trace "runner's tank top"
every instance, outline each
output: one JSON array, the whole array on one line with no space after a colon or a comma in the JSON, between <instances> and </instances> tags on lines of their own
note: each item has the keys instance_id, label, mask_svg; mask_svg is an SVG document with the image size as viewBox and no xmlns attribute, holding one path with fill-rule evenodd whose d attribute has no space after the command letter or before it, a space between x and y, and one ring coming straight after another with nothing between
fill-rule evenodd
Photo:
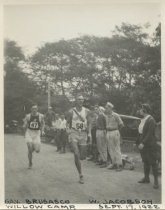
<instances>
[{"instance_id":1,"label":"runner's tank top","mask_svg":"<svg viewBox=\"0 0 165 210\"><path fill-rule=\"evenodd\" d=\"M77 130L86 130L87 128L87 122L86 115L86 111L85 107L82 107L82 110L79 112L76 108L73 109L72 124L72 128L76 129ZM84 122L82 122L82 121L79 116L78 116L74 110L75 109L77 112L81 117L82 119L83 117Z\"/></svg>"},{"instance_id":2,"label":"runner's tank top","mask_svg":"<svg viewBox=\"0 0 165 210\"><path fill-rule=\"evenodd\" d=\"M30 116L28 127L30 130L40 130L41 122L40 124L39 114L35 116L31 115Z\"/></svg>"}]
</instances>

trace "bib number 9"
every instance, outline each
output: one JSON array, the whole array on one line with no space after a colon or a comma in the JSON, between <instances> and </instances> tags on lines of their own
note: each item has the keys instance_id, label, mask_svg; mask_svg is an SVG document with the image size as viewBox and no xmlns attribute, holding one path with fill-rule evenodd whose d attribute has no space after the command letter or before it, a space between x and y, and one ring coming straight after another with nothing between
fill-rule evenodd
<instances>
[{"instance_id":1,"label":"bib number 9","mask_svg":"<svg viewBox=\"0 0 165 210\"><path fill-rule=\"evenodd\" d=\"M30 128L33 129L38 129L39 127L39 126L38 122L31 122L30 124Z\"/></svg>"}]
</instances>

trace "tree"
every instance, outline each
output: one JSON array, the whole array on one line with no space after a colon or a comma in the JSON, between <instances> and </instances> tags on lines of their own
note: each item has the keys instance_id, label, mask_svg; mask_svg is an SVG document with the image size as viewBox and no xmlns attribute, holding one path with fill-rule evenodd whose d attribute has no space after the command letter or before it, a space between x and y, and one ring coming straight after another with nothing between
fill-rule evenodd
<instances>
[{"instance_id":1,"label":"tree","mask_svg":"<svg viewBox=\"0 0 165 210\"><path fill-rule=\"evenodd\" d=\"M52 85L52 96L63 96L67 98L73 97L80 92L85 94L87 98L96 97L102 104L109 100L114 104L118 112L122 113L135 115L138 107L140 103L146 102L150 103L158 120L160 119L160 71L161 67L160 52L160 35L161 37L160 24L155 31L153 37L150 37L147 33L143 32L144 27L137 25L133 25L124 23L120 26L116 26L112 37L106 37L84 36L68 40L63 40L53 43L47 43L39 49L30 59L30 67L32 70L31 77L39 86L41 91L46 93L48 80ZM155 104L154 100L158 100Z\"/></svg>"},{"instance_id":2,"label":"tree","mask_svg":"<svg viewBox=\"0 0 165 210\"><path fill-rule=\"evenodd\" d=\"M118 39L118 44L116 44L116 48L114 54L112 57L113 66L114 64L118 70L121 68L121 73L119 73L119 80L120 88L122 84L122 91L128 94L124 94L128 99L128 104L127 108L131 111L131 107L133 108L131 112L132 114L136 114L136 110L140 102L141 103L146 102L150 103L153 109L153 113L156 119L160 121L160 72L161 66L160 41L160 24L156 29L154 35L154 39L149 39L148 35L142 32L142 27L138 26L134 26L122 24L121 28L117 27L116 35L113 37ZM147 40L153 40L151 41Z\"/></svg>"},{"instance_id":3,"label":"tree","mask_svg":"<svg viewBox=\"0 0 165 210\"><path fill-rule=\"evenodd\" d=\"M23 118L25 114L25 108L27 107L33 102L35 90L35 86L26 76L21 70L20 66L19 65L20 61L24 61L25 57L23 53L21 48L13 41L6 40L5 43L4 55L5 57L4 71L6 72L4 79L4 103L5 107L4 111L5 123L7 123L11 120L16 120L21 121Z\"/></svg>"}]
</instances>

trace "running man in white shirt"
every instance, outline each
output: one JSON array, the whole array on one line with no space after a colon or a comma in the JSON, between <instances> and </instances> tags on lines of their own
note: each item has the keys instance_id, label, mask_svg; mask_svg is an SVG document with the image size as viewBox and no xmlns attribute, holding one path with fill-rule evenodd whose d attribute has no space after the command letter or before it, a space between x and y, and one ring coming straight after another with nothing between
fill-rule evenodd
<instances>
[{"instance_id":1,"label":"running man in white shirt","mask_svg":"<svg viewBox=\"0 0 165 210\"><path fill-rule=\"evenodd\" d=\"M31 113L26 115L24 122L24 124L25 138L27 143L28 151L29 169L33 168L32 167L32 155L34 151L38 153L40 152L40 135L44 135L44 115L38 112L38 107L37 105L33 105L31 108Z\"/></svg>"},{"instance_id":2,"label":"running man in white shirt","mask_svg":"<svg viewBox=\"0 0 165 210\"><path fill-rule=\"evenodd\" d=\"M82 171L80 159L81 160L86 158L84 154L86 149L87 143L87 139L90 139L90 144L91 142L91 128L88 117L89 115L89 110L84 107L83 108L84 99L81 95L76 98L76 106L72 109L69 111L67 121L70 129L69 132L69 142L71 143L74 155L75 164L79 174L79 183L83 184L84 182Z\"/></svg>"}]
</instances>

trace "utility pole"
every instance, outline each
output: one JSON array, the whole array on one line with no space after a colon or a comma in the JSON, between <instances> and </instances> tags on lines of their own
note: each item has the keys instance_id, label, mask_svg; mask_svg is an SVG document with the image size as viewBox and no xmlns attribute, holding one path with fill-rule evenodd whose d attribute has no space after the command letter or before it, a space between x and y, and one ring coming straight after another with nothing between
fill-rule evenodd
<instances>
[{"instance_id":1,"label":"utility pole","mask_svg":"<svg viewBox=\"0 0 165 210\"><path fill-rule=\"evenodd\" d=\"M48 109L51 105L51 92L50 81L48 81Z\"/></svg>"}]
</instances>

